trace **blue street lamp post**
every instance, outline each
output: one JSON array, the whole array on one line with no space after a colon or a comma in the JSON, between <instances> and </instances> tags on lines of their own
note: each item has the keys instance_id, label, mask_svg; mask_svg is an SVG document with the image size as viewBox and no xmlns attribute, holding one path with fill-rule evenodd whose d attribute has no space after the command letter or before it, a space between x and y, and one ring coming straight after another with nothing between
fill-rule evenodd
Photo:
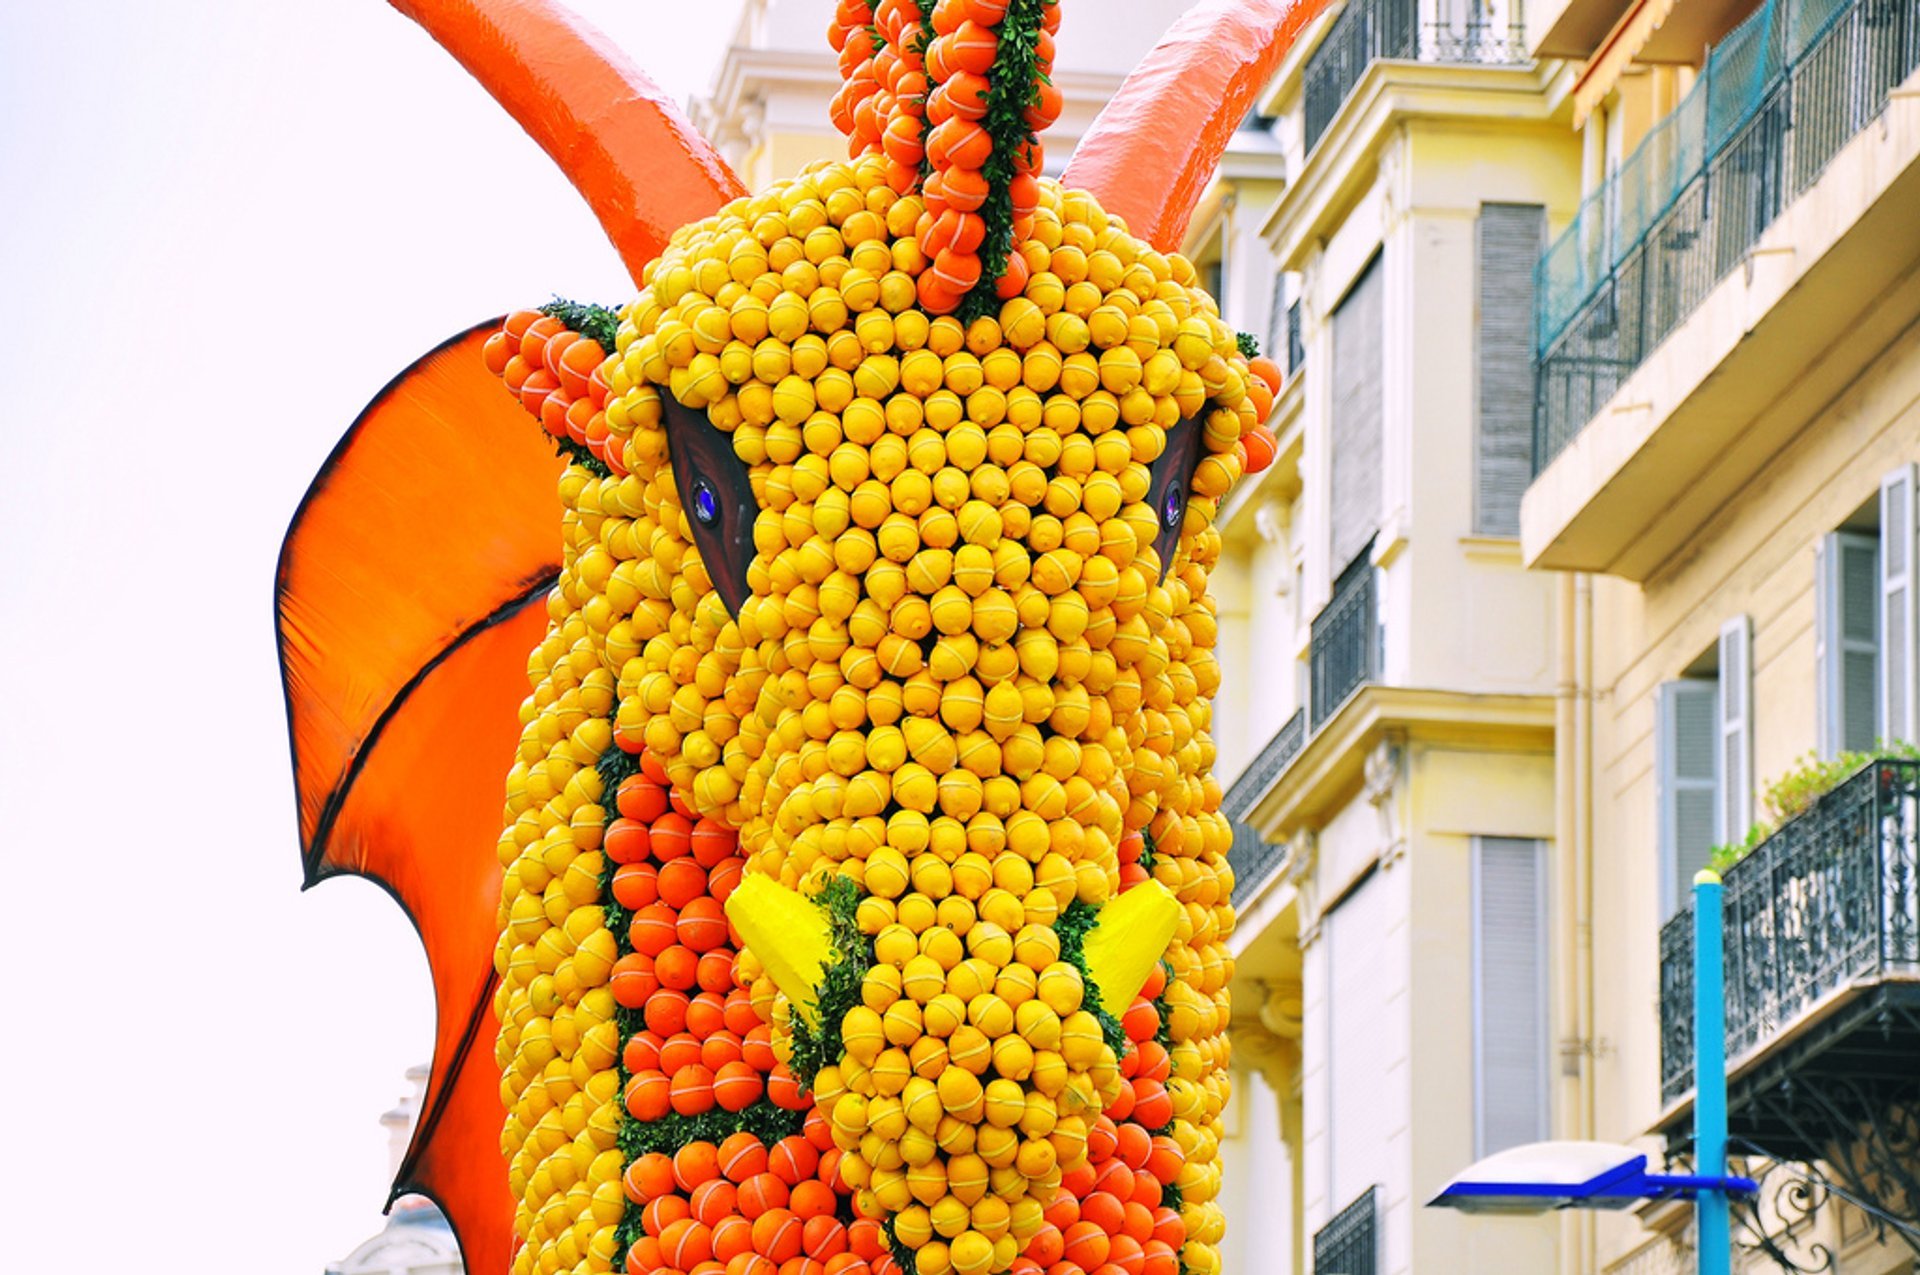
<instances>
[{"instance_id":1,"label":"blue street lamp post","mask_svg":"<svg viewBox=\"0 0 1920 1275\"><path fill-rule=\"evenodd\" d=\"M1647 1199L1691 1198L1696 1204L1699 1275L1731 1275L1730 1198L1757 1192L1753 1179L1727 1174L1728 1125L1725 1058L1724 977L1721 880L1713 871L1701 871L1694 882L1695 1135L1696 1173L1685 1175L1648 1173L1646 1156L1624 1145L1566 1141L1527 1144L1494 1154L1466 1170L1428 1204L1469 1212L1524 1215L1564 1208L1621 1209Z\"/></svg>"},{"instance_id":2,"label":"blue street lamp post","mask_svg":"<svg viewBox=\"0 0 1920 1275\"><path fill-rule=\"evenodd\" d=\"M1694 880L1694 989L1695 1147L1697 1172L1705 1178L1724 1178L1727 1171L1728 1119L1725 1056L1725 1025L1722 890L1722 879L1712 870L1702 870ZM1728 1191L1701 1190L1696 1199L1699 1275L1730 1275L1731 1251Z\"/></svg>"}]
</instances>

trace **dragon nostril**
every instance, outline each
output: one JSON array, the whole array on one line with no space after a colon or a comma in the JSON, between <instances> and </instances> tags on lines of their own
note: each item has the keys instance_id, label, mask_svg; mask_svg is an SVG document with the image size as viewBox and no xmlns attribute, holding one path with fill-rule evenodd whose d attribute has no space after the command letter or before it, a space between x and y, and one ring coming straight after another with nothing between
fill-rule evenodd
<instances>
[{"instance_id":1,"label":"dragon nostril","mask_svg":"<svg viewBox=\"0 0 1920 1275\"><path fill-rule=\"evenodd\" d=\"M705 478L695 478L693 485L693 511L696 518L702 525L710 527L717 525L719 517L719 503L718 498L711 485Z\"/></svg>"}]
</instances>

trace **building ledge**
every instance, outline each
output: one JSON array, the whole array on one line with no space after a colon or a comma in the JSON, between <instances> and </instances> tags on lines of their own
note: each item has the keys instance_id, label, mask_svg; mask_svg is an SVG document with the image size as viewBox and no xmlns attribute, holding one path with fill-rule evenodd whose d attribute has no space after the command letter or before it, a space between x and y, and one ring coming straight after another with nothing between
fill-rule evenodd
<instances>
[{"instance_id":1,"label":"building ledge","mask_svg":"<svg viewBox=\"0 0 1920 1275\"><path fill-rule=\"evenodd\" d=\"M1688 542L1920 315L1920 136L1920 74L1892 91L1885 113L1844 145L1818 179L1767 228L1739 266L1653 351L1531 484L1522 503L1522 552L1531 567L1598 572L1644 582Z\"/></svg>"},{"instance_id":2,"label":"building ledge","mask_svg":"<svg viewBox=\"0 0 1920 1275\"><path fill-rule=\"evenodd\" d=\"M1398 123L1412 119L1480 120L1490 125L1544 125L1552 119L1566 96L1555 82L1572 74L1557 64L1504 65L1378 60L1372 62L1343 102L1261 231L1284 270L1302 271L1313 244L1331 236L1353 204L1371 184L1380 152Z\"/></svg>"},{"instance_id":3,"label":"building ledge","mask_svg":"<svg viewBox=\"0 0 1920 1275\"><path fill-rule=\"evenodd\" d=\"M1416 741L1472 745L1479 747L1547 751L1554 745L1555 699L1549 695L1492 694L1371 684L1360 686L1308 740L1247 814L1246 822L1270 842L1284 843L1302 828L1318 827L1361 787L1366 756L1378 742L1391 736Z\"/></svg>"}]
</instances>

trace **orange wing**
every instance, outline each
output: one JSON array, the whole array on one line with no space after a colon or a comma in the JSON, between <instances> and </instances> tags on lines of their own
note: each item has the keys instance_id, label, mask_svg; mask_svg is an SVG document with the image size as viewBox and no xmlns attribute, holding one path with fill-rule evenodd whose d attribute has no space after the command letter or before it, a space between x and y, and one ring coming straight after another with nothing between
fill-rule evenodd
<instances>
[{"instance_id":1,"label":"orange wing","mask_svg":"<svg viewBox=\"0 0 1920 1275\"><path fill-rule=\"evenodd\" d=\"M409 914L427 951L438 1010L433 1065L415 1138L392 1191L428 1194L448 1213L471 1270L504 1270L509 1266L512 1206L498 1145L498 1076L491 1057L494 924L501 870L495 854L504 775L518 738L517 707L528 691L524 661L546 628L544 598L558 571L558 457L484 364L480 347L497 320L454 337L396 377L360 416L315 479L285 538L278 573L276 606L306 886L340 873L363 876L385 887Z\"/></svg>"}]
</instances>

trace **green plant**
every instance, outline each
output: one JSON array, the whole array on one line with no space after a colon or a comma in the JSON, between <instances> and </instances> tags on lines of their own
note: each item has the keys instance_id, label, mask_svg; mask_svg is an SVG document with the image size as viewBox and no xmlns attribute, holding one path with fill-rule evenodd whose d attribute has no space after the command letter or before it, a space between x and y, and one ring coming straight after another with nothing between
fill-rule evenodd
<instances>
[{"instance_id":1,"label":"green plant","mask_svg":"<svg viewBox=\"0 0 1920 1275\"><path fill-rule=\"evenodd\" d=\"M1886 759L1920 761L1920 745L1901 741L1879 741L1871 751L1846 750L1832 758L1823 758L1810 751L1792 768L1764 786L1762 793L1763 818L1755 821L1742 842L1717 845L1711 853L1710 867L1722 873L1747 855L1781 825L1805 813L1819 800L1872 762Z\"/></svg>"}]
</instances>

